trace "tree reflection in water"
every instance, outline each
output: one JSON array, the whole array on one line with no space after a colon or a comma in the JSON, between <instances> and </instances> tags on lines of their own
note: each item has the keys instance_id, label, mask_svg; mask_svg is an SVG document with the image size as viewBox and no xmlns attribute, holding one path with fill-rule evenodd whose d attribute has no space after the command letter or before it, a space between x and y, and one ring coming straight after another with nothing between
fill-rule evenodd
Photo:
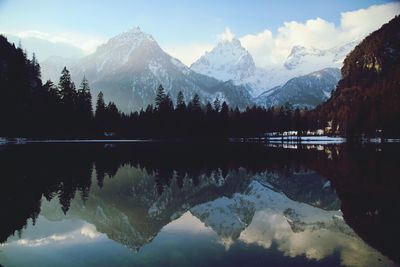
<instances>
[{"instance_id":1,"label":"tree reflection in water","mask_svg":"<svg viewBox=\"0 0 400 267\"><path fill-rule=\"evenodd\" d=\"M393 145L369 146L328 146L315 149L299 148L295 149L273 148L258 144L213 144L147 143L143 144L117 145L85 144L37 144L0 147L0 163L2 174L0 189L0 209L4 215L0 223L0 242L5 243L9 236L21 233L30 218L34 225L40 213L43 198L52 203L58 199L63 214L79 216L89 222L96 224L96 228L106 228L90 210L101 199L112 198L113 204L141 215L142 221L132 222L148 239L142 240L132 234L131 239L125 239L116 235L114 239L134 249L138 249L157 235L159 231L175 217L189 210L194 214L198 212L201 219L207 223L207 217L199 211L208 208L202 204L217 201L222 198L231 199L249 189L254 181L282 193L290 199L330 212L341 210L345 220L364 241L399 263L400 258L395 243L400 236L398 215L400 182L397 178L400 166L394 155L398 146ZM251 229L261 222L269 221L271 217L259 212L254 207L241 211L243 227L239 226L240 231L229 235L246 242L251 236ZM292 231L309 231L296 221L296 214L287 209L284 214L291 222ZM81 202L88 207L84 212L77 209L70 210L72 201L77 193ZM137 179L107 185L107 180L125 176L132 177L132 171ZM139 207L145 207L149 214L145 214ZM117 198L114 192L122 192ZM91 218L97 218L95 222L90 222ZM247 201L244 197L239 201Z\"/></svg>"}]
</instances>

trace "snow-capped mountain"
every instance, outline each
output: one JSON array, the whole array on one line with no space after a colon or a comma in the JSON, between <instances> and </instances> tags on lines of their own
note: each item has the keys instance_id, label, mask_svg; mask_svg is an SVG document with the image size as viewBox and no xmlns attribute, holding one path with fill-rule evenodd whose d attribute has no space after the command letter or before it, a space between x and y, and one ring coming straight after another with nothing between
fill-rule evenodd
<instances>
[{"instance_id":1,"label":"snow-capped mountain","mask_svg":"<svg viewBox=\"0 0 400 267\"><path fill-rule=\"evenodd\" d=\"M294 106L305 107L314 107L329 97L330 93L335 87L339 76L323 69L328 68L340 68L346 55L358 44L358 40L326 50L294 46L286 61L282 65L264 69L257 67L250 53L243 47L238 39L234 38L230 41L222 41L211 51L206 53L189 68L177 59L170 56L163 50L152 36L143 32L137 27L112 38L106 43L98 47L96 52L76 62L58 57L52 57L41 63L43 80L50 79L57 83L62 67L67 66L71 71L73 79L78 85L85 75L91 84L94 101L99 91L103 92L107 101L114 101L122 111L128 112L142 108L154 103L155 90L161 83L174 101L177 94L181 89L187 101L197 92L204 103L208 101L212 102L217 96L232 106L237 106L242 109L255 103L268 106L279 105L289 102Z\"/></svg>"},{"instance_id":2,"label":"snow-capped mountain","mask_svg":"<svg viewBox=\"0 0 400 267\"><path fill-rule=\"evenodd\" d=\"M335 203L337 197L334 191L325 189L324 185L328 180L317 175L305 180L300 178L296 195L290 194L290 183L281 180L285 178L277 172L265 172L255 176L243 168L223 174L221 170L215 170L207 174L200 175L194 185L194 177L184 176L180 187L175 175L161 193L157 189L157 174L148 172L144 169L126 165L118 169L112 179L105 179L103 187L93 186L88 197L84 199L78 194L71 200L68 212L64 214L56 197L50 201L42 199L41 215L51 221L60 221L66 219L80 219L94 225L97 231L105 234L110 238L134 250L138 250L143 246L151 242L163 227L189 211L217 233L222 240L232 241L237 240L253 221L256 213L267 210L280 215L288 226L287 230L303 231L308 227L317 229L325 229L331 224L332 216L342 216L336 209L329 209L325 210L320 207L315 207L315 198L309 196L326 194L330 194L331 199L326 199L322 205L332 207L331 203ZM295 175L305 178L308 173L302 173L287 171L288 177ZM293 199L287 197L288 192ZM302 203L299 199L308 201Z\"/></svg>"},{"instance_id":3,"label":"snow-capped mountain","mask_svg":"<svg viewBox=\"0 0 400 267\"><path fill-rule=\"evenodd\" d=\"M287 231L292 232L302 232L307 230L316 231L323 229L335 230L337 232L344 232L347 234L354 235L353 231L343 222L341 211L329 211L317 208L307 204L292 200L282 193L277 191L268 184L264 184L254 179L249 185L245 192L240 192L236 193L231 197L222 197L206 203L195 206L190 210L193 215L197 217L208 226L212 228L228 245L238 239L243 239L246 232L259 213L268 213L270 216L281 217L287 222L282 222L287 225ZM252 236L257 240L257 236ZM268 223L268 220L263 221Z\"/></svg>"},{"instance_id":4,"label":"snow-capped mountain","mask_svg":"<svg viewBox=\"0 0 400 267\"><path fill-rule=\"evenodd\" d=\"M267 74L268 80L267 84L268 89L262 94L271 94L274 90L270 90L282 86L291 79L302 76L328 68L336 68L340 69L343 65L343 62L345 58L362 39L358 39L351 42L340 45L327 49L319 49L311 47L297 46L293 46L289 54L283 64L270 67L268 67L264 70Z\"/></svg>"},{"instance_id":5,"label":"snow-capped mountain","mask_svg":"<svg viewBox=\"0 0 400 267\"><path fill-rule=\"evenodd\" d=\"M255 102L259 105L268 107L277 106L282 106L288 103L294 107L305 108L303 107L312 108L325 101L330 97L332 90L335 89L338 82L341 78L341 74L339 68L326 68L303 76L293 78L288 81L282 86L278 86L262 94L255 99Z\"/></svg>"},{"instance_id":6,"label":"snow-capped mountain","mask_svg":"<svg viewBox=\"0 0 400 267\"><path fill-rule=\"evenodd\" d=\"M310 47L296 46L293 47L285 62L280 66L276 66L266 70L270 77L269 85L274 87L267 90L254 99L256 104L267 107L284 105L288 103L294 107L305 108L313 108L325 101L330 97L332 90L334 90L341 77L340 69L347 54L351 52L360 40L356 40L351 42L328 49L318 49Z\"/></svg>"},{"instance_id":7,"label":"snow-capped mountain","mask_svg":"<svg viewBox=\"0 0 400 267\"><path fill-rule=\"evenodd\" d=\"M218 43L217 46L210 51L205 53L202 57L192 64L190 68L196 72L218 79L222 81L227 81L231 80L235 85L240 85L245 86L252 95L256 96L268 89L269 78L267 74L264 70L257 68L252 57L248 51L243 47L238 39L234 38L231 41L225 40Z\"/></svg>"},{"instance_id":8,"label":"snow-capped mountain","mask_svg":"<svg viewBox=\"0 0 400 267\"><path fill-rule=\"evenodd\" d=\"M178 92L182 91L187 101L192 98L195 93L199 94L204 103L207 99L212 102L217 95L233 106L244 108L251 103L251 97L245 88L232 85L228 87L219 85L224 85L221 81L195 72L191 70L177 59L164 52L153 37L136 27L112 38L106 43L98 47L95 52L70 66L73 79L79 83L84 74L91 84L92 92L96 95L99 91L103 92L106 99L113 101L124 111L138 110L145 107L149 104L154 104L155 92L160 83L175 101ZM239 93L242 97L240 100L233 96Z\"/></svg>"},{"instance_id":9,"label":"snow-capped mountain","mask_svg":"<svg viewBox=\"0 0 400 267\"><path fill-rule=\"evenodd\" d=\"M226 40L220 42L211 52L207 52L198 60L191 65L191 69L202 74L215 77L221 80L242 80L254 75L256 67L252 57L246 49L242 47L240 41L235 38L230 41Z\"/></svg>"},{"instance_id":10,"label":"snow-capped mountain","mask_svg":"<svg viewBox=\"0 0 400 267\"><path fill-rule=\"evenodd\" d=\"M212 172L210 176L202 175L194 186L192 177L185 176L180 188L175 176L171 181L169 186L165 186L161 194L157 189L157 175L149 173L145 170L135 168L128 165L120 168L112 179L106 179L103 188L93 187L87 200L83 201L78 195L72 200L67 215L63 213L56 198L49 202L43 199L42 213L48 220L59 221L67 218L77 218L82 219L96 226L97 231L104 233L110 238L134 250L138 250L144 245L151 242L163 227L172 221L178 218L192 207L218 198L220 193L231 197L235 190L245 190L252 176L243 171L236 173L232 172L223 177L221 172Z\"/></svg>"},{"instance_id":11,"label":"snow-capped mountain","mask_svg":"<svg viewBox=\"0 0 400 267\"><path fill-rule=\"evenodd\" d=\"M319 49L311 47L298 46L294 46L291 51L283 65L289 71L293 71L295 74L295 76L303 75L317 70L329 67L336 68L341 68L344 60L347 54L351 52L354 48L361 40L354 40L354 41L328 49Z\"/></svg>"},{"instance_id":12,"label":"snow-capped mountain","mask_svg":"<svg viewBox=\"0 0 400 267\"><path fill-rule=\"evenodd\" d=\"M323 50L314 48L308 48L300 46L294 46L291 51L286 60L282 65L277 65L263 69L256 66L252 57L248 51L243 47L238 39L234 38L230 41L222 41L212 50L206 53L199 59L191 65L191 69L199 73L224 81L230 80L236 85L240 85L245 86L255 99L261 95L265 98L284 85L291 79L302 76L328 68L341 68L345 56L360 42L358 40L328 49ZM306 92L304 87L296 89L300 94L304 92L309 95L316 92L325 91L329 87L329 91L326 95L332 90L331 86L317 87L325 84L315 83L309 85L310 90ZM309 106L314 106L322 101L327 99L318 94L312 97L323 100L313 101ZM301 103L292 103L296 105L305 106ZM295 83L291 82L291 87L295 86Z\"/></svg>"}]
</instances>

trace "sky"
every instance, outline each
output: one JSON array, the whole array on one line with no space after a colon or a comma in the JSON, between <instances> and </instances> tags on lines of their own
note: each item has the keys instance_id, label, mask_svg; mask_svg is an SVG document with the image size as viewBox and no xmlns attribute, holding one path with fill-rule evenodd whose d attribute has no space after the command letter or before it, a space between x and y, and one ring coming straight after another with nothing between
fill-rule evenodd
<instances>
[{"instance_id":1,"label":"sky","mask_svg":"<svg viewBox=\"0 0 400 267\"><path fill-rule=\"evenodd\" d=\"M384 23L400 12L400 1L366 0L332 0L328 1L312 0L295 1L289 0L269 1L245 0L171 0L167 1L155 0L133 0L129 1L117 0L110 1L74 0L65 1L51 0L0 0L0 33L7 34L12 42L20 39L29 52L36 52L40 61L51 55L70 57L80 57L94 52L96 47L110 38L135 26L139 26L141 30L152 35L164 50L189 65L207 51L209 51L221 40L237 37L245 48L252 54L257 65L262 67L281 63L287 56L293 44L324 49L359 38L377 29Z\"/></svg>"}]
</instances>

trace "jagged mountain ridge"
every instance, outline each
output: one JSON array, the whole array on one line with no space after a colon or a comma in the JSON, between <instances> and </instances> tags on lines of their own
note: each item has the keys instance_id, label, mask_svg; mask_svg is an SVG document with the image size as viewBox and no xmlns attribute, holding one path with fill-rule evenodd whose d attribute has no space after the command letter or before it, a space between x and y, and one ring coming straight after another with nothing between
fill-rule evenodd
<instances>
[{"instance_id":1,"label":"jagged mountain ridge","mask_svg":"<svg viewBox=\"0 0 400 267\"><path fill-rule=\"evenodd\" d=\"M286 69L292 71L296 71L297 75L295 76L302 75L328 67L337 68L341 68L344 60L347 54L352 51L357 44L360 43L361 39L356 39L356 40L340 45L327 49L319 49L312 47L297 46L293 46L292 50L283 64Z\"/></svg>"},{"instance_id":2,"label":"jagged mountain ridge","mask_svg":"<svg viewBox=\"0 0 400 267\"><path fill-rule=\"evenodd\" d=\"M246 88L232 84L228 86L218 80L195 72L191 70L177 59L164 52L152 36L143 32L138 28L134 28L126 32L111 38L107 43L102 45L92 54L69 66L74 80L79 83L84 75L88 79L95 95L102 91L106 99L115 102L122 111L128 112L144 108L149 104L154 104L155 92L160 83L175 101L178 92L182 91L188 102L196 92L203 102L212 101L219 95L232 106L244 108L251 102L251 97ZM238 93L242 98L234 97ZM44 69L50 69L46 65Z\"/></svg>"},{"instance_id":3,"label":"jagged mountain ridge","mask_svg":"<svg viewBox=\"0 0 400 267\"><path fill-rule=\"evenodd\" d=\"M157 173L148 173L145 169L141 169L125 166L120 168L112 179L106 180L102 188L93 188L87 200L83 201L79 196L74 198L66 216L70 218L79 218L95 225L98 231L106 234L110 238L134 250L138 250L144 245L152 241L153 239L165 225L178 218L195 205L216 199L221 194L230 196L237 191L243 191L247 186L251 177L242 170L237 173L231 172L223 178L222 172L213 172L210 176L202 175L196 185L193 184L193 179L187 176L183 178L182 187L179 187L176 178L172 179L169 186L165 187L161 194L157 189ZM50 220L58 221L65 218L56 199L49 202L44 202L41 214Z\"/></svg>"},{"instance_id":4,"label":"jagged mountain ridge","mask_svg":"<svg viewBox=\"0 0 400 267\"><path fill-rule=\"evenodd\" d=\"M287 197L288 183L279 184L279 180L284 178L277 173L263 173L256 176L241 168L223 175L221 170L214 171L207 175L203 174L197 178L199 182L193 183L193 177L185 176L179 188L176 175L160 194L157 190L157 174L148 172L144 169L132 167L127 165L120 168L111 179L105 179L103 187L93 187L88 198L83 201L78 194L71 202L70 207L66 215L61 211L57 198L48 202L43 199L42 214L47 220L58 221L66 218L78 218L95 225L98 231L106 234L110 238L134 250L138 250L144 245L152 241L161 229L166 225L188 211L210 226L224 239L235 240L251 222L256 210L270 202L282 202L283 207L280 206L276 209L283 217L286 203L297 203L290 206L294 212L297 206L315 211L319 214L341 214L337 212L327 211L323 206L329 207L335 204L336 194L332 191L328 191L321 186L328 180L315 176L306 181L300 183L298 194L291 200ZM310 191L316 195L327 192L331 197L318 208L310 206L315 204L315 198L309 198ZM306 216L293 223L294 227L298 228L305 222ZM313 218L312 224L329 218ZM221 219L221 226L230 225L224 230L216 222ZM222 217L217 214L222 208L226 211ZM308 199L305 203L299 203L298 198ZM265 187L274 180L274 186ZM309 181L314 181L313 186L309 185ZM214 203L218 203L219 209L215 207ZM288 174L295 175L291 170ZM92 179L95 183L95 174Z\"/></svg>"},{"instance_id":5,"label":"jagged mountain ridge","mask_svg":"<svg viewBox=\"0 0 400 267\"><path fill-rule=\"evenodd\" d=\"M195 71L215 78L224 81L232 80L234 84L247 86L251 94L256 97L262 94L269 94L285 84L289 80L296 77L302 76L327 68L340 68L346 55L351 51L360 40L355 40L351 42L336 46L329 49L318 49L310 47L294 46L283 64L263 69L256 66L252 57L248 51L243 47L238 39L234 38L230 41L225 40L218 43L210 52L206 52L203 56L191 65L191 69Z\"/></svg>"},{"instance_id":6,"label":"jagged mountain ridge","mask_svg":"<svg viewBox=\"0 0 400 267\"><path fill-rule=\"evenodd\" d=\"M199 94L203 103L208 101L212 102L217 96L232 106L243 109L256 103L265 106L280 105L287 101L294 106L303 107L314 107L327 99L326 94L321 96L321 91L326 91L326 86L322 88L317 87L331 82L313 83L308 86L291 82L292 87L297 85L300 87L291 89L301 95L296 98L290 95L284 96L287 90L283 89L285 83L292 78L305 75L327 67L340 67L345 54L354 47L357 41L326 50L321 50L295 46L285 62L282 66L268 69L257 68L249 52L242 46L239 40L235 38L230 41L222 41L211 51L206 53L189 68L178 60L165 53L152 36L143 32L137 27L112 38L106 43L98 47L96 52L76 62L65 59L52 57L42 63L43 77L57 81L62 66L66 65L71 71L74 80L78 85L85 74L90 83L94 97L101 91L104 93L106 100L115 102L122 111L128 112L142 108L154 103L155 90L161 83L174 101L177 94L181 89L187 101L192 98L195 93ZM278 100L285 98L284 102Z\"/></svg>"},{"instance_id":7,"label":"jagged mountain ridge","mask_svg":"<svg viewBox=\"0 0 400 267\"><path fill-rule=\"evenodd\" d=\"M220 42L209 52L207 52L190 66L190 69L202 74L212 77L222 81L231 81L236 85L245 86L252 95L252 96L256 96L268 89L269 78L266 72L255 65L253 58L247 50L243 47L238 39L234 38L230 41L226 40Z\"/></svg>"},{"instance_id":8,"label":"jagged mountain ridge","mask_svg":"<svg viewBox=\"0 0 400 267\"><path fill-rule=\"evenodd\" d=\"M256 67L253 59L249 52L241 46L240 41L235 38L231 41L225 40L219 43L212 51L208 52L190 66L191 69L195 71L209 76L213 76L221 80L240 80L245 79L254 74Z\"/></svg>"}]
</instances>

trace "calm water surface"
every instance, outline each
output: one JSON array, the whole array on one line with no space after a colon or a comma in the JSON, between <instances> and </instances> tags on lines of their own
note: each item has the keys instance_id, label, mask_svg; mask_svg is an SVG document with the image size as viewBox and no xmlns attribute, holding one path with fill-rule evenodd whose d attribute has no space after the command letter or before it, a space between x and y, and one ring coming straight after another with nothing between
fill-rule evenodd
<instances>
[{"instance_id":1,"label":"calm water surface","mask_svg":"<svg viewBox=\"0 0 400 267\"><path fill-rule=\"evenodd\" d=\"M261 144L146 144L41 144L0 146L0 212L0 265L5 267L16 266L396 266L400 262L399 239L399 179L400 163L397 153L399 145L277 147L271 147Z\"/></svg>"}]
</instances>

